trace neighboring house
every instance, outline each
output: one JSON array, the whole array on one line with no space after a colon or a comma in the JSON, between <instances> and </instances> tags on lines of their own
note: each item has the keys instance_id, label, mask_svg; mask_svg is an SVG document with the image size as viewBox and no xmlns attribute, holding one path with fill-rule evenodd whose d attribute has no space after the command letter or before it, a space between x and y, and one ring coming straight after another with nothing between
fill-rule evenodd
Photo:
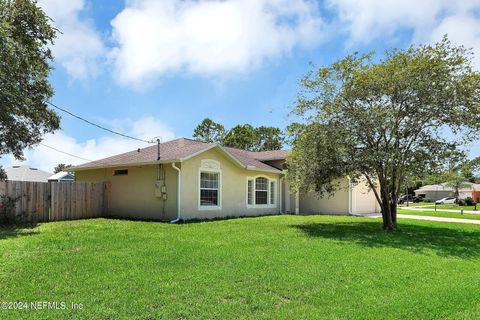
<instances>
[{"instance_id":1,"label":"neighboring house","mask_svg":"<svg viewBox=\"0 0 480 320\"><path fill-rule=\"evenodd\" d=\"M416 195L425 195L425 198L434 201L447 197L454 196L454 189L450 187L445 183L441 184L431 185L425 185L414 191ZM472 197L472 199L476 200L480 198L480 184L469 183L465 182L469 187L459 188L459 198L463 199L468 197Z\"/></svg>"},{"instance_id":2,"label":"neighboring house","mask_svg":"<svg viewBox=\"0 0 480 320\"><path fill-rule=\"evenodd\" d=\"M292 193L286 180L283 168L288 151L253 152L181 138L160 144L159 151L155 145L78 166L68 169L75 172L75 181L103 181L110 184L110 210L112 216L143 219L165 220L182 219L205 219L240 216L252 216L285 213L325 213L338 214L379 212L373 193L362 185L351 186L347 177L341 182L344 188L331 197L320 199L313 194L301 195Z\"/></svg>"},{"instance_id":3,"label":"neighboring house","mask_svg":"<svg viewBox=\"0 0 480 320\"><path fill-rule=\"evenodd\" d=\"M72 182L76 179L75 178L73 174L68 172L61 171L53 175L48 178L48 182Z\"/></svg>"},{"instance_id":4,"label":"neighboring house","mask_svg":"<svg viewBox=\"0 0 480 320\"><path fill-rule=\"evenodd\" d=\"M40 182L47 182L49 177L52 175L51 173L44 171L25 165L19 165L17 166L8 167L4 168L7 176L7 180L23 181Z\"/></svg>"}]
</instances>

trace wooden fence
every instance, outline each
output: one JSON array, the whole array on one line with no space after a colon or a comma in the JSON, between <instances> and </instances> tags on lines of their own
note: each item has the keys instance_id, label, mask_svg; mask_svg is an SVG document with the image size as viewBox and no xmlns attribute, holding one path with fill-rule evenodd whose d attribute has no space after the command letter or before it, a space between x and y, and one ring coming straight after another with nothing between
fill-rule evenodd
<instances>
[{"instance_id":1,"label":"wooden fence","mask_svg":"<svg viewBox=\"0 0 480 320\"><path fill-rule=\"evenodd\" d=\"M4 210L8 218L23 222L42 222L66 220L73 220L86 218L103 217L107 215L109 211L110 195L110 184L101 182L51 182L47 183L41 182L7 181L0 183L0 196L4 195L3 202L3 206L0 210ZM11 206L7 208L6 201L10 201Z\"/></svg>"}]
</instances>

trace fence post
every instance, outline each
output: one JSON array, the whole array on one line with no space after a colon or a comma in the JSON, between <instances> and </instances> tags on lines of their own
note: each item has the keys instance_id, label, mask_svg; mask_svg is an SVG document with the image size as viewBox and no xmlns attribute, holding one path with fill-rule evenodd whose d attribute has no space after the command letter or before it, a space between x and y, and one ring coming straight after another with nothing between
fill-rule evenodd
<instances>
[{"instance_id":1,"label":"fence post","mask_svg":"<svg viewBox=\"0 0 480 320\"><path fill-rule=\"evenodd\" d=\"M104 190L103 209L103 215L104 217L108 217L110 215L110 211L111 193L111 183L109 182L104 182Z\"/></svg>"}]
</instances>

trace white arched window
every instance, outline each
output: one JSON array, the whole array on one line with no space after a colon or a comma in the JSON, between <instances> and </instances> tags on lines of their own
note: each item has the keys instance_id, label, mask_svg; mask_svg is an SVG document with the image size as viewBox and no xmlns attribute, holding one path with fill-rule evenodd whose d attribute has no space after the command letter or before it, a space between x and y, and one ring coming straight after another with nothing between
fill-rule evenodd
<instances>
[{"instance_id":1,"label":"white arched window","mask_svg":"<svg viewBox=\"0 0 480 320\"><path fill-rule=\"evenodd\" d=\"M247 207L253 208L258 207L276 207L276 180L267 178L267 177L260 176L258 177L251 177L247 178Z\"/></svg>"}]
</instances>

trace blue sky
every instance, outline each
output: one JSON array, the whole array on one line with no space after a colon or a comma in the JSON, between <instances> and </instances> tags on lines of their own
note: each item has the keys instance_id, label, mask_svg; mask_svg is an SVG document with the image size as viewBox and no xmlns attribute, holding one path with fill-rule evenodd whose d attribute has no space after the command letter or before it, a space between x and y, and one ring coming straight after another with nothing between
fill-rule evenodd
<instances>
[{"instance_id":1,"label":"blue sky","mask_svg":"<svg viewBox=\"0 0 480 320\"><path fill-rule=\"evenodd\" d=\"M310 62L319 65L328 64L354 51L367 52L373 50L380 52L391 47L405 47L413 43L428 43L437 41L447 32L453 42L472 47L477 55L474 62L480 68L480 0L451 1L447 0L398 1L378 0L331 0L319 2L306 0L232 0L224 1L134 0L130 1L40 0L40 4L62 32L52 49L56 58L51 78L55 91L54 102L86 118L116 130L148 139L160 135L165 141L177 137L190 137L195 126L205 117L209 117L229 127L241 123L285 127L291 120L288 115L299 88L298 81L310 68ZM95 159L144 146L138 142L121 139L60 113L62 117L62 130L46 137L44 143L87 159ZM26 152L26 163L49 171L59 162L78 164L82 161L39 146ZM480 156L480 143L471 147L471 156ZM9 165L19 162L7 155L0 162Z\"/></svg>"}]
</instances>

